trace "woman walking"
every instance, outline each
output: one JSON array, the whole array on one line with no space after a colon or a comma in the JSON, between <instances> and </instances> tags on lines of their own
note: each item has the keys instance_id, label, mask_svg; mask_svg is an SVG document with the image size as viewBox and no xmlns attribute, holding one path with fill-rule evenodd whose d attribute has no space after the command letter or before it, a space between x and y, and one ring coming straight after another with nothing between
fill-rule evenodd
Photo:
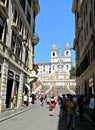
<instances>
[{"instance_id":1,"label":"woman walking","mask_svg":"<svg viewBox=\"0 0 95 130\"><path fill-rule=\"evenodd\" d=\"M56 103L54 97L52 97L50 101L50 107L51 111L50 115L53 116L55 111Z\"/></svg>"}]
</instances>

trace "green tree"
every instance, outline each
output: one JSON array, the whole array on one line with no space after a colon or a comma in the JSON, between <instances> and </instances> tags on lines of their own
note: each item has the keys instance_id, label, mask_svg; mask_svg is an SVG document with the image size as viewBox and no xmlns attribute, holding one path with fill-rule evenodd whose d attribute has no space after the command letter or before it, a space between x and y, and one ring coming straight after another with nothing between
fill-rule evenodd
<instances>
[{"instance_id":1,"label":"green tree","mask_svg":"<svg viewBox=\"0 0 95 130\"><path fill-rule=\"evenodd\" d=\"M70 77L71 79L76 78L76 67L73 66L70 71Z\"/></svg>"}]
</instances>

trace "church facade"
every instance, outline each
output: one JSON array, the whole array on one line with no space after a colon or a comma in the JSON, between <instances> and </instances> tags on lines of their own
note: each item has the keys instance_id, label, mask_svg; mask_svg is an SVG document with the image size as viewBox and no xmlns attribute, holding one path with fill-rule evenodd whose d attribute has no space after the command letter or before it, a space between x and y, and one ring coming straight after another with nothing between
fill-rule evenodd
<instances>
[{"instance_id":1,"label":"church facade","mask_svg":"<svg viewBox=\"0 0 95 130\"><path fill-rule=\"evenodd\" d=\"M56 91L60 91L58 90L62 91L63 89L64 93L71 93L71 91L69 91L71 86L75 88L75 81L74 79L70 79L70 75L69 71L70 71L72 66L71 53L71 49L69 44L66 44L65 48L64 49L64 55L62 55L62 51L60 49L60 52L55 44L54 44L51 49L51 57L50 62L48 62L38 63L39 68L38 71L38 75L43 83L48 86L52 86L51 87L53 90L53 92L56 88Z\"/></svg>"}]
</instances>

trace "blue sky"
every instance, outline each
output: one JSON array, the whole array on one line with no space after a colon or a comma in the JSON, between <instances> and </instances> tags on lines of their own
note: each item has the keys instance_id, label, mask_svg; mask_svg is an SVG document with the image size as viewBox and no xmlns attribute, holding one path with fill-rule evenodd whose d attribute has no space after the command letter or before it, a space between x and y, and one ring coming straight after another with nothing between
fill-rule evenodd
<instances>
[{"instance_id":1,"label":"blue sky","mask_svg":"<svg viewBox=\"0 0 95 130\"><path fill-rule=\"evenodd\" d=\"M64 48L67 42L68 43L69 43L72 48L73 46L73 42L75 35L74 15L71 11L72 7L72 0L39 0L40 7L40 11L36 18L36 31L38 34L40 39L39 43L35 46L35 57L34 61L35 63L44 62L49 62L50 60L50 55L51 49L54 43L56 45L59 51L62 50L62 55L64 55ZM76 52L72 51L72 57L73 65L75 65L75 53Z\"/></svg>"}]
</instances>

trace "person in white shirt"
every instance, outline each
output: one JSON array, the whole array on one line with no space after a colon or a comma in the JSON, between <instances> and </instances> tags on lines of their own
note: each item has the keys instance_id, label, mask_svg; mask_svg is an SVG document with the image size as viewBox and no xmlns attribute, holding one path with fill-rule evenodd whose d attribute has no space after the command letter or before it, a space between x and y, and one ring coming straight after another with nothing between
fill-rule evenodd
<instances>
[{"instance_id":1,"label":"person in white shirt","mask_svg":"<svg viewBox=\"0 0 95 130\"><path fill-rule=\"evenodd\" d=\"M31 106L32 101L32 97L30 95L29 100L29 106Z\"/></svg>"},{"instance_id":2,"label":"person in white shirt","mask_svg":"<svg viewBox=\"0 0 95 130\"><path fill-rule=\"evenodd\" d=\"M89 103L89 107L91 111L91 118L93 118L94 111L95 105L95 100L94 95L91 95L90 102Z\"/></svg>"},{"instance_id":3,"label":"person in white shirt","mask_svg":"<svg viewBox=\"0 0 95 130\"><path fill-rule=\"evenodd\" d=\"M28 106L27 105L28 98L27 95L24 95L24 106Z\"/></svg>"},{"instance_id":4,"label":"person in white shirt","mask_svg":"<svg viewBox=\"0 0 95 130\"><path fill-rule=\"evenodd\" d=\"M95 99L93 94L90 99L89 106L89 108L93 110L95 106Z\"/></svg>"}]
</instances>

